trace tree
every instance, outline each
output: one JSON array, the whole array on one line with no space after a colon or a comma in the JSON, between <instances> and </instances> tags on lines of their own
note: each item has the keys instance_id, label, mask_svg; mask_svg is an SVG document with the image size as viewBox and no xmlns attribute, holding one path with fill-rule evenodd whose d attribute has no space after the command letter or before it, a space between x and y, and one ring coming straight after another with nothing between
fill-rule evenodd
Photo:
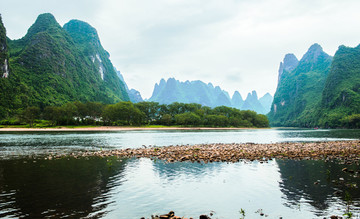
<instances>
[{"instance_id":1,"label":"tree","mask_svg":"<svg viewBox=\"0 0 360 219\"><path fill-rule=\"evenodd\" d=\"M159 119L160 117L160 107L159 103L155 102L140 102L133 105L140 110L145 115L144 120L145 123L149 124L154 121Z\"/></svg>"},{"instance_id":2,"label":"tree","mask_svg":"<svg viewBox=\"0 0 360 219\"><path fill-rule=\"evenodd\" d=\"M65 115L66 113L63 107L53 106L46 106L44 110L44 119L51 121L51 125L53 126L58 125L63 125L67 124L67 120Z\"/></svg>"},{"instance_id":3,"label":"tree","mask_svg":"<svg viewBox=\"0 0 360 219\"><path fill-rule=\"evenodd\" d=\"M173 117L169 114L165 114L161 116L157 123L161 125L172 125L173 121Z\"/></svg>"},{"instance_id":4,"label":"tree","mask_svg":"<svg viewBox=\"0 0 360 219\"><path fill-rule=\"evenodd\" d=\"M253 125L256 127L260 127L262 128L269 127L269 123L268 119L265 115L259 114L253 119Z\"/></svg>"},{"instance_id":5,"label":"tree","mask_svg":"<svg viewBox=\"0 0 360 219\"><path fill-rule=\"evenodd\" d=\"M105 122L110 123L114 123L114 122L118 125L141 125L143 120L144 120L145 114L139 110L140 109L134 107L134 105L130 102L119 102L119 103L111 105L106 106L104 109L103 114L103 118Z\"/></svg>"},{"instance_id":6,"label":"tree","mask_svg":"<svg viewBox=\"0 0 360 219\"><path fill-rule=\"evenodd\" d=\"M192 112L188 112L184 113L175 115L175 121L177 125L193 126L200 125L201 121L200 117L194 113Z\"/></svg>"},{"instance_id":7,"label":"tree","mask_svg":"<svg viewBox=\"0 0 360 219\"><path fill-rule=\"evenodd\" d=\"M115 107L112 103L112 105L106 105L103 110L102 113L102 117L105 124L110 125L111 125L113 121L116 121Z\"/></svg>"},{"instance_id":8,"label":"tree","mask_svg":"<svg viewBox=\"0 0 360 219\"><path fill-rule=\"evenodd\" d=\"M33 127L33 124L36 119L39 119L40 115L40 109L39 107L31 106L33 107L28 107L24 110L22 112L20 116L23 121L29 124L30 127Z\"/></svg>"},{"instance_id":9,"label":"tree","mask_svg":"<svg viewBox=\"0 0 360 219\"><path fill-rule=\"evenodd\" d=\"M352 114L354 115L347 116L343 118L340 120L342 124L343 127L350 128L360 128L360 114Z\"/></svg>"},{"instance_id":10,"label":"tree","mask_svg":"<svg viewBox=\"0 0 360 219\"><path fill-rule=\"evenodd\" d=\"M190 104L185 104L184 107L184 111L187 112L195 112L200 109L202 108L201 104L193 103L188 103Z\"/></svg>"},{"instance_id":11,"label":"tree","mask_svg":"<svg viewBox=\"0 0 360 219\"><path fill-rule=\"evenodd\" d=\"M84 104L86 105L85 106L87 111L87 115L84 122L86 122L86 124L93 124L97 121L100 121L102 112L104 108L104 104L97 102L88 102Z\"/></svg>"},{"instance_id":12,"label":"tree","mask_svg":"<svg viewBox=\"0 0 360 219\"><path fill-rule=\"evenodd\" d=\"M87 115L88 117L89 111L87 107L84 103L77 101L76 101L72 103L76 106L76 111L75 116L79 118L80 121L83 121L84 120Z\"/></svg>"},{"instance_id":13,"label":"tree","mask_svg":"<svg viewBox=\"0 0 360 219\"><path fill-rule=\"evenodd\" d=\"M61 110L63 114L63 124L68 125L75 124L75 118L78 114L78 110L77 106L73 103L69 102L61 106Z\"/></svg>"},{"instance_id":14,"label":"tree","mask_svg":"<svg viewBox=\"0 0 360 219\"><path fill-rule=\"evenodd\" d=\"M222 115L207 115L205 118L205 125L215 127L225 127L229 125L229 120L226 116Z\"/></svg>"}]
</instances>

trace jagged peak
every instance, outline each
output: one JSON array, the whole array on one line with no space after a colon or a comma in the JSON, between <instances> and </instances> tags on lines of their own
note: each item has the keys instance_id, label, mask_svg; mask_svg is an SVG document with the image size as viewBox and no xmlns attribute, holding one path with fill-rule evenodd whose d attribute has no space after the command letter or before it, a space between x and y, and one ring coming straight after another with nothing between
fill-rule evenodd
<instances>
[{"instance_id":1,"label":"jagged peak","mask_svg":"<svg viewBox=\"0 0 360 219\"><path fill-rule=\"evenodd\" d=\"M258 98L257 93L254 89L251 93L249 92L246 99L244 100L247 101L256 100L254 99L258 100Z\"/></svg>"},{"instance_id":2,"label":"jagged peak","mask_svg":"<svg viewBox=\"0 0 360 219\"><path fill-rule=\"evenodd\" d=\"M2 18L0 13L0 44L2 44L4 45L1 45L0 50L0 52L4 52L5 49L6 51L7 38L6 33L6 29L2 21ZM4 47L6 48L1 48Z\"/></svg>"},{"instance_id":3,"label":"jagged peak","mask_svg":"<svg viewBox=\"0 0 360 219\"><path fill-rule=\"evenodd\" d=\"M350 47L343 45L341 45L339 46L337 52L336 50L336 54L340 52L346 51L354 49L360 49L360 43L358 46L354 47Z\"/></svg>"},{"instance_id":4,"label":"jagged peak","mask_svg":"<svg viewBox=\"0 0 360 219\"><path fill-rule=\"evenodd\" d=\"M205 84L205 83L199 80L194 80L196 81L190 81L190 83L195 84Z\"/></svg>"},{"instance_id":5,"label":"jagged peak","mask_svg":"<svg viewBox=\"0 0 360 219\"><path fill-rule=\"evenodd\" d=\"M221 92L221 88L219 86L215 86L215 88L214 88L216 92Z\"/></svg>"},{"instance_id":6,"label":"jagged peak","mask_svg":"<svg viewBox=\"0 0 360 219\"><path fill-rule=\"evenodd\" d=\"M8 53L8 47L7 43L6 30L2 22L1 15L0 13L0 77L6 78L9 76L9 72Z\"/></svg>"},{"instance_id":7,"label":"jagged peak","mask_svg":"<svg viewBox=\"0 0 360 219\"><path fill-rule=\"evenodd\" d=\"M316 43L312 45L304 55L300 61L301 62L316 62L317 59L321 56L331 57L326 53L324 52L322 47L318 44Z\"/></svg>"},{"instance_id":8,"label":"jagged peak","mask_svg":"<svg viewBox=\"0 0 360 219\"><path fill-rule=\"evenodd\" d=\"M287 53L289 54L286 54L283 60L284 65L287 65L298 62L299 61L296 56L292 53Z\"/></svg>"},{"instance_id":9,"label":"jagged peak","mask_svg":"<svg viewBox=\"0 0 360 219\"><path fill-rule=\"evenodd\" d=\"M252 92L252 96L257 99L258 99L257 93L254 89Z\"/></svg>"},{"instance_id":10,"label":"jagged peak","mask_svg":"<svg viewBox=\"0 0 360 219\"><path fill-rule=\"evenodd\" d=\"M268 92L261 98L268 97L272 97L272 95Z\"/></svg>"},{"instance_id":11,"label":"jagged peak","mask_svg":"<svg viewBox=\"0 0 360 219\"><path fill-rule=\"evenodd\" d=\"M240 91L234 91L233 97L235 95L240 95L240 96L242 95L238 92Z\"/></svg>"},{"instance_id":12,"label":"jagged peak","mask_svg":"<svg viewBox=\"0 0 360 219\"><path fill-rule=\"evenodd\" d=\"M247 94L247 98L250 98L252 95L250 92Z\"/></svg>"},{"instance_id":13,"label":"jagged peak","mask_svg":"<svg viewBox=\"0 0 360 219\"><path fill-rule=\"evenodd\" d=\"M278 72L278 82L280 82L282 76L284 72L284 71L289 72L290 72L296 68L299 62L299 61L295 55L291 53L287 53L289 54L286 54L283 60L283 62L280 62L280 64Z\"/></svg>"},{"instance_id":14,"label":"jagged peak","mask_svg":"<svg viewBox=\"0 0 360 219\"><path fill-rule=\"evenodd\" d=\"M177 80L175 78L171 77L169 79L168 77L167 83L172 82L176 82Z\"/></svg>"},{"instance_id":15,"label":"jagged peak","mask_svg":"<svg viewBox=\"0 0 360 219\"><path fill-rule=\"evenodd\" d=\"M0 25L4 26L3 25L2 16L0 12Z\"/></svg>"},{"instance_id":16,"label":"jagged peak","mask_svg":"<svg viewBox=\"0 0 360 219\"><path fill-rule=\"evenodd\" d=\"M37 21L36 19L35 23L38 22L54 23L58 23L57 22L53 14L49 13L44 13L39 15L38 14Z\"/></svg>"},{"instance_id":17,"label":"jagged peak","mask_svg":"<svg viewBox=\"0 0 360 219\"><path fill-rule=\"evenodd\" d=\"M88 33L88 32L97 33L96 29L93 27L88 23L87 22L76 19L73 19L71 20L65 24L64 25L64 29L65 27L71 29L76 28L74 29L81 32L82 31Z\"/></svg>"},{"instance_id":18,"label":"jagged peak","mask_svg":"<svg viewBox=\"0 0 360 219\"><path fill-rule=\"evenodd\" d=\"M40 32L43 32L55 27L61 29L61 27L54 17L51 13L43 13L45 14L40 14L37 18L34 24L29 28L27 33L25 37L30 37Z\"/></svg>"},{"instance_id":19,"label":"jagged peak","mask_svg":"<svg viewBox=\"0 0 360 219\"><path fill-rule=\"evenodd\" d=\"M95 43L100 45L100 42L98 34L96 29L86 22L80 20L74 19L72 20L71 20L62 27L69 33L74 36L74 40L81 42L91 41Z\"/></svg>"},{"instance_id":20,"label":"jagged peak","mask_svg":"<svg viewBox=\"0 0 360 219\"><path fill-rule=\"evenodd\" d=\"M162 77L159 83L159 85L162 84L166 83L165 79L163 78Z\"/></svg>"},{"instance_id":21,"label":"jagged peak","mask_svg":"<svg viewBox=\"0 0 360 219\"><path fill-rule=\"evenodd\" d=\"M232 99L236 98L240 98L242 101L242 97L241 94L237 91L235 91L232 97Z\"/></svg>"},{"instance_id":22,"label":"jagged peak","mask_svg":"<svg viewBox=\"0 0 360 219\"><path fill-rule=\"evenodd\" d=\"M323 51L323 48L321 47L322 46L317 43L313 43L315 44L311 45L308 51L317 51L318 50Z\"/></svg>"}]
</instances>

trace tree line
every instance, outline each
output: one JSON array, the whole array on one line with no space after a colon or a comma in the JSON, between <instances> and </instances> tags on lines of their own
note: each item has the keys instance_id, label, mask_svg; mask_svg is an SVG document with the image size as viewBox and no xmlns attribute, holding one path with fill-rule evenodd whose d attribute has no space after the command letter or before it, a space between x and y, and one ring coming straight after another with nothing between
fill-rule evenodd
<instances>
[{"instance_id":1,"label":"tree line","mask_svg":"<svg viewBox=\"0 0 360 219\"><path fill-rule=\"evenodd\" d=\"M249 110L242 111L234 108L223 106L212 108L194 103L180 103L176 102L168 105L155 102L141 102L137 103L127 102L121 102L114 104L104 104L97 102L90 102L84 103L76 101L67 103L61 106L47 106L42 109L36 106L28 107L18 112L16 116L17 120L2 120L0 124L7 125L14 124L14 121L27 124L32 126L41 120L46 120L50 126L65 125L96 125L119 126L133 126L152 125L206 127L269 127L269 122L266 116Z\"/></svg>"}]
</instances>

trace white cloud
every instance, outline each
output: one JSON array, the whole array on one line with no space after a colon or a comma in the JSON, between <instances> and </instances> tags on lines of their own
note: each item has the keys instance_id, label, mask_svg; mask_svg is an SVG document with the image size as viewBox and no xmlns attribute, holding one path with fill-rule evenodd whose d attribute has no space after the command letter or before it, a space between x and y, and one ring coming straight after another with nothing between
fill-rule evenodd
<instances>
[{"instance_id":1,"label":"white cloud","mask_svg":"<svg viewBox=\"0 0 360 219\"><path fill-rule=\"evenodd\" d=\"M161 0L153 1L139 0L71 1L67 0L59 1L40 0L36 1L15 1L6 2L6 10L1 12L10 37L17 38L22 37L40 12L52 12L61 24L73 18L87 21L97 29L105 49L110 52L113 64L121 70L129 86L138 90L146 97L150 97L154 84L162 78L174 77L180 80L201 80L219 85L231 94L238 89L243 97L252 90L257 90L260 96L267 92L274 93L277 81L277 72L280 62L286 53L293 53L300 59L312 43L318 43L332 56L339 45L356 46L360 41L359 14L360 2L356 0L315 0L260 0L256 1L246 0L200 1ZM19 8L20 3L23 7Z\"/></svg>"}]
</instances>

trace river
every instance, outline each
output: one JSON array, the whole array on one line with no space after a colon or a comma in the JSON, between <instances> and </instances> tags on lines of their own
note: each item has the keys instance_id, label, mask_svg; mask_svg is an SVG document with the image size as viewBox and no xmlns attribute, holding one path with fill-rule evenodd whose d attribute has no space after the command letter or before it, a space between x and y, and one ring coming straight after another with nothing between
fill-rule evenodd
<instances>
[{"instance_id":1,"label":"river","mask_svg":"<svg viewBox=\"0 0 360 219\"><path fill-rule=\"evenodd\" d=\"M153 214L164 214L171 210L175 211L176 215L196 218L201 214L213 214L213 218L241 218L240 210L245 210L245 218L321 218L336 214L341 216L349 209L354 218L360 217L360 193L358 188L360 184L359 167L335 162L313 161L273 160L262 164L258 162L220 163L168 163L158 160L140 159L102 158L94 157L77 159L66 157L59 159L46 160L33 155L41 155L51 153L68 153L81 150L102 150L140 147L152 145L160 146L208 143L244 143L248 142L261 143L301 141L325 141L359 139L360 130L321 130L299 129L253 129L247 130L170 130L94 132L0 132L0 218L23 217L39 218L48 217L122 218L127 219L144 217L149 218ZM354 174L342 171L344 167L354 170Z\"/></svg>"}]
</instances>

